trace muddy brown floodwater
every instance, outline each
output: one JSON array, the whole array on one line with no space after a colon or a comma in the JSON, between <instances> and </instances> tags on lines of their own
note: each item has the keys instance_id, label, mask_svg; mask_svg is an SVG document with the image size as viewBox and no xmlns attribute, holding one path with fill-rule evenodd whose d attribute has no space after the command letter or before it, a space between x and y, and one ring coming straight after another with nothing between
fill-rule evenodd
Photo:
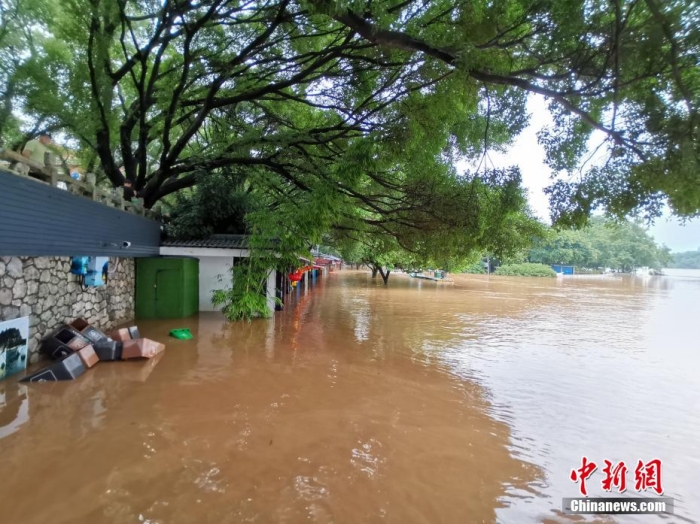
<instances>
[{"instance_id":1,"label":"muddy brown floodwater","mask_svg":"<svg viewBox=\"0 0 700 524\"><path fill-rule=\"evenodd\" d=\"M148 523L386 523L571 522L561 511L561 497L576 497L579 488L568 477L584 455L596 462L624 460L632 472L638 460L662 459L664 494L676 499L676 516L616 516L598 522L694 522L700 514L700 351L700 272L661 277L585 277L538 279L457 275L453 285L417 281L404 275L392 276L388 288L362 272L344 270L329 277L272 320L228 325L215 313L178 321L140 322L142 335L167 342L167 351L154 361L102 363L73 383L19 385L13 376L0 384L0 522L11 524ZM181 342L166 336L175 327L190 327L195 339ZM602 495L600 470L588 482L589 495ZM634 474L629 473L627 495L633 495Z\"/></svg>"}]
</instances>

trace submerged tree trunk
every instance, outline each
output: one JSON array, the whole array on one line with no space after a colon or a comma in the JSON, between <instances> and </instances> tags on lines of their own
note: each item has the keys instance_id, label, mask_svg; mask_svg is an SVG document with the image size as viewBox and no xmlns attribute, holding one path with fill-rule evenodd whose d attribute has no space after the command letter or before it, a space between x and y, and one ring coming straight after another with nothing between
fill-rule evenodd
<instances>
[{"instance_id":1,"label":"submerged tree trunk","mask_svg":"<svg viewBox=\"0 0 700 524\"><path fill-rule=\"evenodd\" d=\"M392 271L388 269L385 271L380 267L378 267L379 273L380 273L383 280L384 284L387 284L388 282L389 276L391 272Z\"/></svg>"},{"instance_id":2,"label":"submerged tree trunk","mask_svg":"<svg viewBox=\"0 0 700 524\"><path fill-rule=\"evenodd\" d=\"M372 278L376 278L378 271L378 267L374 266L371 267L372 273Z\"/></svg>"}]
</instances>

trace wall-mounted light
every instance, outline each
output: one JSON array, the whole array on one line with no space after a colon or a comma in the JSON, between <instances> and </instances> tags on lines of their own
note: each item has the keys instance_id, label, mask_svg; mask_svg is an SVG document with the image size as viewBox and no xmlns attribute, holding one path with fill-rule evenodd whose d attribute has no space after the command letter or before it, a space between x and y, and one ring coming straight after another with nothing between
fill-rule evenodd
<instances>
[{"instance_id":1,"label":"wall-mounted light","mask_svg":"<svg viewBox=\"0 0 700 524\"><path fill-rule=\"evenodd\" d=\"M121 246L116 243L108 243L102 242L101 245L102 248L110 247L126 249L130 248L132 244L130 241L121 241Z\"/></svg>"}]
</instances>

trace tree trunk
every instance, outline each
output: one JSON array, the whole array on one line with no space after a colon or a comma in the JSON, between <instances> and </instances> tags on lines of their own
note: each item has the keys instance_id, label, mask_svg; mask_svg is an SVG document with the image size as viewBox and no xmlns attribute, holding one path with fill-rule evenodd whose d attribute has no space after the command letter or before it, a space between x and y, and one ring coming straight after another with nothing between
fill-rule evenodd
<instances>
[{"instance_id":1,"label":"tree trunk","mask_svg":"<svg viewBox=\"0 0 700 524\"><path fill-rule=\"evenodd\" d=\"M372 278L376 278L379 268L375 266L373 266L371 267L372 271Z\"/></svg>"},{"instance_id":2,"label":"tree trunk","mask_svg":"<svg viewBox=\"0 0 700 524\"><path fill-rule=\"evenodd\" d=\"M382 278L385 285L388 283L389 276L391 272L391 270L386 270L386 273L380 266L378 269L380 273Z\"/></svg>"}]
</instances>

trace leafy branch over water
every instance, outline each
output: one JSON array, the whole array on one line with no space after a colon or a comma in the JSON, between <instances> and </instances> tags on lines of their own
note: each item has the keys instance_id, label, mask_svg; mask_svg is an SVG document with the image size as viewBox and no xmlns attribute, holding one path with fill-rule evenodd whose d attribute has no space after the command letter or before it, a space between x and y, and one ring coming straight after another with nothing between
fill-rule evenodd
<instances>
[{"instance_id":1,"label":"leafy branch over water","mask_svg":"<svg viewBox=\"0 0 700 524\"><path fill-rule=\"evenodd\" d=\"M598 206L620 217L635 210L656 217L665 200L677 215L693 216L700 212L699 162L700 10L695 0L553 0L539 1L503 0L366 1L302 0L203 0L198 2L134 0L1 0L0 11L0 137L14 148L42 130L61 131L88 169L116 187L129 180L150 207L173 194L198 184L204 176L227 168L265 171L272 184L263 191L317 191L319 184L354 200L359 207L388 205L397 176L386 161L421 156L422 167L434 172L460 158L478 161L509 144L527 126L526 100L531 94L547 98L556 124L539 136L554 174L565 175L549 188L554 216L565 223L581 225ZM606 161L590 163L589 138Z\"/></svg>"}]
</instances>

